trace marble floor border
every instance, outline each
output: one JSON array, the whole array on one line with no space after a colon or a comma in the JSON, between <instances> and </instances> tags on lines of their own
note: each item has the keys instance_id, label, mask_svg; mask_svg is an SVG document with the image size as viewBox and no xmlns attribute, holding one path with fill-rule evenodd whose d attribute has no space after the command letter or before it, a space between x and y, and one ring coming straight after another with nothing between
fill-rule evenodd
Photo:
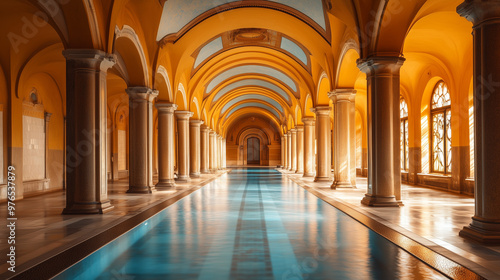
<instances>
[{"instance_id":1,"label":"marble floor border","mask_svg":"<svg viewBox=\"0 0 500 280\"><path fill-rule=\"evenodd\" d=\"M462 279L466 280L473 279L494 279L498 275L461 256L446 249L429 240L384 219L365 210L345 202L340 199L325 195L304 181L296 177L292 176L286 171L280 169L276 169L288 178L309 192L348 215L388 240L409 253L436 270L453 279ZM439 253L435 248L440 248Z\"/></svg>"},{"instance_id":2,"label":"marble floor border","mask_svg":"<svg viewBox=\"0 0 500 280\"><path fill-rule=\"evenodd\" d=\"M220 176L231 171L231 169L218 171L216 175L198 183L159 202L141 211L137 214L109 228L102 228L97 230L96 234L77 244L71 244L69 248L64 249L58 248L31 260L23 264L15 274L8 274L7 273L0 274L0 278L7 279L50 279L58 274L91 254L115 239L129 231L176 202L205 186L215 180Z\"/></svg>"}]
</instances>

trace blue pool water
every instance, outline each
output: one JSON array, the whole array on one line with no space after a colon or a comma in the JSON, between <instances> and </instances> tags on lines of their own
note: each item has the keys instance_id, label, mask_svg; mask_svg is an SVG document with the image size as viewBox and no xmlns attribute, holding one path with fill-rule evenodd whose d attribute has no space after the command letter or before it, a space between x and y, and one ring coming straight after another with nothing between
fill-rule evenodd
<instances>
[{"instance_id":1,"label":"blue pool water","mask_svg":"<svg viewBox=\"0 0 500 280\"><path fill-rule=\"evenodd\" d=\"M342 212L313 195L272 169L235 169L169 207L62 273L55 279L259 279L447 279L439 273Z\"/></svg>"}]
</instances>

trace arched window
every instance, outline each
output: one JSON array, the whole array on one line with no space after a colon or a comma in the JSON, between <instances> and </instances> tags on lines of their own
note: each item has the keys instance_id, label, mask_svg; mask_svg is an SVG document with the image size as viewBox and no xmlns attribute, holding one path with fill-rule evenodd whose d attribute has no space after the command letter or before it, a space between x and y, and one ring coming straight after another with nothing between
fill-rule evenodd
<instances>
[{"instance_id":1,"label":"arched window","mask_svg":"<svg viewBox=\"0 0 500 280\"><path fill-rule=\"evenodd\" d=\"M406 102L402 96L400 99L400 130L401 164L401 169L404 170L408 170L409 168L409 147L408 138L409 140L408 133L408 107Z\"/></svg>"},{"instance_id":2,"label":"arched window","mask_svg":"<svg viewBox=\"0 0 500 280\"><path fill-rule=\"evenodd\" d=\"M451 172L451 101L450 94L446 85L443 81L439 81L435 86L431 100L431 115L432 125L431 148L432 146L431 161L432 171L441 173L450 174Z\"/></svg>"}]
</instances>

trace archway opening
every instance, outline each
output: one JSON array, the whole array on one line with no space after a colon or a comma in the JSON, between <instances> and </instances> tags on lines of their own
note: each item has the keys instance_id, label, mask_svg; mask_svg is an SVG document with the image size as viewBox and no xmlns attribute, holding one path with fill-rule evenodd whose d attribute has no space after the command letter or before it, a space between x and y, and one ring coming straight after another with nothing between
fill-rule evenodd
<instances>
[{"instance_id":1,"label":"archway opening","mask_svg":"<svg viewBox=\"0 0 500 280\"><path fill-rule=\"evenodd\" d=\"M260 164L260 139L256 137L251 137L247 139L247 164L250 165L256 164Z\"/></svg>"}]
</instances>

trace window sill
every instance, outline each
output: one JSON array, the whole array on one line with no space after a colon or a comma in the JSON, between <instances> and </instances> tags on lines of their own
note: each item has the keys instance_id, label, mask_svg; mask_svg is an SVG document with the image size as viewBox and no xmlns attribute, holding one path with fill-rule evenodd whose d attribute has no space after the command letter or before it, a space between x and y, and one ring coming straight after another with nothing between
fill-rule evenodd
<instances>
[{"instance_id":1,"label":"window sill","mask_svg":"<svg viewBox=\"0 0 500 280\"><path fill-rule=\"evenodd\" d=\"M451 179L451 175L448 175L436 173L418 173L417 176L423 176L433 178L438 178L447 179L447 178Z\"/></svg>"}]
</instances>

